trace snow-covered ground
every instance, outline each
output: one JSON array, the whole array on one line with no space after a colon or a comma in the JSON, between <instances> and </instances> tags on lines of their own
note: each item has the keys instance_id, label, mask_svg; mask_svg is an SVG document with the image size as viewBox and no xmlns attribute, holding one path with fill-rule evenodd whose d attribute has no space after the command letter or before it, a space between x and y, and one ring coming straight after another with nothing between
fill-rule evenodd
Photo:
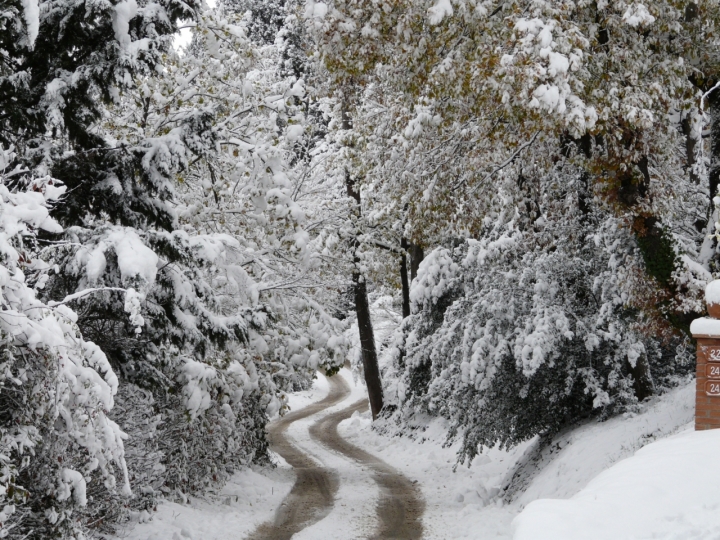
<instances>
[{"instance_id":1,"label":"snow-covered ground","mask_svg":"<svg viewBox=\"0 0 720 540\"><path fill-rule=\"evenodd\" d=\"M720 430L696 432L688 429L672 437L649 445L599 475L574 497L564 500L542 499L529 504L515 521L515 540L627 540L652 539L675 540L717 540L720 536L720 469L715 465L720 444Z\"/></svg>"},{"instance_id":2,"label":"snow-covered ground","mask_svg":"<svg viewBox=\"0 0 720 540\"><path fill-rule=\"evenodd\" d=\"M157 512L148 518L140 517L141 522L130 526L120 532L117 537L129 540L242 540L260 524L271 519L294 483L295 476L291 468L277 455L273 455L277 468L253 468L237 472L218 495L205 498L191 498L187 505L167 501L159 505ZM289 405L292 411L324 398L328 391L327 379L318 376L312 389L289 395Z\"/></svg>"},{"instance_id":3,"label":"snow-covered ground","mask_svg":"<svg viewBox=\"0 0 720 540\"><path fill-rule=\"evenodd\" d=\"M290 490L294 481L294 476L289 467L279 467L275 469L261 468L249 469L237 472L226 485L220 494L203 499L191 498L188 504L165 502L159 505L157 511L147 520L119 532L118 538L133 540L240 540L246 537L256 526L272 517L276 509Z\"/></svg>"},{"instance_id":4,"label":"snow-covered ground","mask_svg":"<svg viewBox=\"0 0 720 540\"><path fill-rule=\"evenodd\" d=\"M480 540L513 538L513 519L530 503L538 498L563 499L575 495L601 472L650 442L687 428L694 415L694 383L688 383L644 405L640 413L612 419L603 423L591 422L563 433L540 452L535 440L508 451L490 450L477 458L470 468L460 467L453 473L456 447L443 448L444 434L441 423L435 420L423 434L425 441L421 443L402 438L390 438L371 431L369 414L358 414L340 425L339 432L350 441L383 459L419 483L427 504L424 523L427 539L467 539ZM541 540L536 534L538 524L533 522L519 530L514 540ZM582 536L549 536L541 537L550 540L578 539ZM618 539L622 537L610 534L587 538ZM611 515L604 515L605 519L613 520ZM504 489L510 485L511 494ZM525 488L521 492L516 486Z\"/></svg>"},{"instance_id":5,"label":"snow-covered ground","mask_svg":"<svg viewBox=\"0 0 720 540\"><path fill-rule=\"evenodd\" d=\"M557 436L552 444L539 451L535 439L507 452L493 449L479 456L469 468L460 466L454 473L456 447L445 448L443 423L434 419L423 434L423 442L377 434L372 430L369 413L357 414L340 424L339 433L351 442L382 459L419 484L426 503L424 518L425 539L494 539L537 540L651 538L654 531L664 539L719 538L720 517L709 519L710 514L720 508L720 495L708 496L717 483L712 474L712 451L720 442L720 431L707 434L686 431L693 415L694 386L690 382L644 405L640 413L579 426ZM191 500L189 504L163 503L148 522L137 524L119 536L131 540L240 539L272 516L295 481L293 471L280 458L276 469L256 469L238 472L218 496ZM349 540L369 537L376 526L374 508L380 492L370 476L360 466L323 447L309 436L308 426L317 420L316 416L292 424L287 432L297 446L340 473L340 486L334 508L327 517L295 535L294 540ZM293 411L323 398L328 390L327 380L320 376L311 390L289 396ZM339 375L347 380L353 389L349 397L321 414L328 414L346 407L366 395L364 387L344 368ZM614 519L629 523L625 537L613 528ZM664 437L632 456L638 449Z\"/></svg>"},{"instance_id":6,"label":"snow-covered ground","mask_svg":"<svg viewBox=\"0 0 720 540\"><path fill-rule=\"evenodd\" d=\"M689 427L694 418L695 382L693 380L663 395L655 397L642 405L642 412L616 417L604 422L593 421L565 432L555 437L553 442L540 453L533 455L518 474L526 474L526 480L520 483L525 489L516 496L521 507L539 498L569 498L587 485L594 477L617 462L632 455L642 447L656 440L664 438Z\"/></svg>"}]
</instances>

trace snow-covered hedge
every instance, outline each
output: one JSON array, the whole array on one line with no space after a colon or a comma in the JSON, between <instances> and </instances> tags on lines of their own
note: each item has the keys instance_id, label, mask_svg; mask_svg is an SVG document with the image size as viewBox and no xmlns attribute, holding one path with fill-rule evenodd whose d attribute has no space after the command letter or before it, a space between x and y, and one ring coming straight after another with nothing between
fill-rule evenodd
<instances>
[{"instance_id":1,"label":"snow-covered hedge","mask_svg":"<svg viewBox=\"0 0 720 540\"><path fill-rule=\"evenodd\" d=\"M8 190L9 177L23 173L20 169L7 170L14 156L9 150L0 149L0 327L1 352L0 369L0 507L4 516L0 523L0 536L29 534L37 530L39 521L47 535L74 535L78 530L74 510L88 508L88 482L100 484L109 497L129 497L130 489L123 442L126 436L108 414L113 407L119 381L101 348L84 339L77 325L77 314L64 304L47 304L38 299L37 292L47 277L48 265L36 257L37 231L60 232L62 227L49 215L49 204L65 193L64 187L48 177L32 179L24 189ZM36 288L27 281L30 276Z\"/></svg>"},{"instance_id":2,"label":"snow-covered hedge","mask_svg":"<svg viewBox=\"0 0 720 540\"><path fill-rule=\"evenodd\" d=\"M450 419L449 437L464 439L460 459L471 459L484 447L511 446L539 434L548 436L567 424L592 415L606 415L623 410L648 395L672 384L674 375L687 371L692 350L685 339L642 331L645 321L634 306L638 301L631 290L633 276L642 276L636 243L622 223L596 207L583 216L570 202L558 208L548 204L535 220L509 210L490 220L477 239L463 240L434 250L425 258L411 287L412 316L404 320L393 338L386 375L390 418L406 431L426 414ZM547 189L547 201L563 200L549 174ZM566 202L586 194L564 194Z\"/></svg>"}]
</instances>

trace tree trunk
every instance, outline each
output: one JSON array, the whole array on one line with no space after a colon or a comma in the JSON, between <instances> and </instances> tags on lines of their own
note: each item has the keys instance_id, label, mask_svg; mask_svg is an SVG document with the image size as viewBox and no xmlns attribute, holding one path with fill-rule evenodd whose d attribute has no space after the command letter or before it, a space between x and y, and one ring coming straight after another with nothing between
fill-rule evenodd
<instances>
[{"instance_id":1,"label":"tree trunk","mask_svg":"<svg viewBox=\"0 0 720 540\"><path fill-rule=\"evenodd\" d=\"M356 309L362 354L364 373L373 420L375 420L383 407L383 395L373 329L365 279L356 271L353 275Z\"/></svg>"},{"instance_id":2,"label":"tree trunk","mask_svg":"<svg viewBox=\"0 0 720 540\"><path fill-rule=\"evenodd\" d=\"M409 286L407 258L408 243L406 239L402 237L401 242L401 248L402 252L400 270L402 289L402 310L403 318L410 317L410 303Z\"/></svg>"},{"instance_id":3,"label":"tree trunk","mask_svg":"<svg viewBox=\"0 0 720 540\"><path fill-rule=\"evenodd\" d=\"M688 174L691 181L696 184L700 184L700 180L695 170L695 166L697 162L696 153L696 149L698 142L698 134L694 133L693 126L693 112L686 114L681 121L681 130L685 138L685 149Z\"/></svg>"},{"instance_id":4,"label":"tree trunk","mask_svg":"<svg viewBox=\"0 0 720 540\"><path fill-rule=\"evenodd\" d=\"M654 394L654 384L651 376L649 364L645 355L643 354L637 358L634 366L628 361L629 367L629 371L633 378L633 390L638 401L642 401L648 397Z\"/></svg>"},{"instance_id":5,"label":"tree trunk","mask_svg":"<svg viewBox=\"0 0 720 540\"><path fill-rule=\"evenodd\" d=\"M383 406L383 395L373 329L367 291L366 281L359 271L360 259L356 251L360 244L356 239L353 246L354 250L354 263L353 280L356 312L358 323L364 373L373 420L375 420ZM360 213L360 192L356 189L350 174L346 172L346 186L348 195L356 201L356 218Z\"/></svg>"},{"instance_id":6,"label":"tree trunk","mask_svg":"<svg viewBox=\"0 0 720 540\"><path fill-rule=\"evenodd\" d=\"M366 280L360 273L360 259L357 252L359 242L356 236L353 242L353 260L354 264L353 277L355 304L358 323L364 374L372 416L375 421L383 406L383 394L368 297ZM349 171L345 171L345 178L347 194L355 201L354 216L357 221L361 217L361 196ZM351 129L352 125L350 117L346 109L342 112L343 129Z\"/></svg>"},{"instance_id":7,"label":"tree trunk","mask_svg":"<svg viewBox=\"0 0 720 540\"><path fill-rule=\"evenodd\" d=\"M424 258L424 252L422 247L411 242L409 244L409 251L411 259L411 266L410 279L411 281L416 278L420 263L421 263Z\"/></svg>"}]
</instances>

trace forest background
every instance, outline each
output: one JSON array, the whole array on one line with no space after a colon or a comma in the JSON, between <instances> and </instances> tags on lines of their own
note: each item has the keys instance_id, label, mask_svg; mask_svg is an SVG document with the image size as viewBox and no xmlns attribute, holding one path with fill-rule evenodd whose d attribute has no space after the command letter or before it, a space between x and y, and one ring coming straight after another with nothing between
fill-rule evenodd
<instances>
[{"instance_id":1,"label":"forest background","mask_svg":"<svg viewBox=\"0 0 720 540\"><path fill-rule=\"evenodd\" d=\"M159 497L179 499L218 488L237 468L269 460L264 428L272 415L287 410L287 392L308 388L317 369L333 374L348 358L366 380L376 428L411 437L434 415L448 419L448 440L463 440L458 462L470 462L483 448L512 446L536 436L546 439L577 420L608 418L678 384L693 368L689 322L704 312L704 286L720 273L717 236L720 174L719 2L395 0L225 0L214 7L180 0L2 0L0 4L0 340L0 538L90 538L155 507ZM391 339L376 351L369 301L391 295L405 318ZM192 43L177 52L172 43L180 28L192 28ZM351 351L345 330L355 322L362 347Z\"/></svg>"}]
</instances>

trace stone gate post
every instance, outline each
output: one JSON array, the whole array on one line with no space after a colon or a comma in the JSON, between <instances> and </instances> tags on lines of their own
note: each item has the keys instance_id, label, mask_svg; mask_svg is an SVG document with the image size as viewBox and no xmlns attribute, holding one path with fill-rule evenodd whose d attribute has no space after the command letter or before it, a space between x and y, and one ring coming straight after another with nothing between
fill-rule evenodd
<instances>
[{"instance_id":1,"label":"stone gate post","mask_svg":"<svg viewBox=\"0 0 720 540\"><path fill-rule=\"evenodd\" d=\"M696 399L695 430L702 430L720 428L720 280L715 280L708 284L705 294L706 303L709 316L697 319L692 322L690 329L693 336L697 341L696 388Z\"/></svg>"}]
</instances>

